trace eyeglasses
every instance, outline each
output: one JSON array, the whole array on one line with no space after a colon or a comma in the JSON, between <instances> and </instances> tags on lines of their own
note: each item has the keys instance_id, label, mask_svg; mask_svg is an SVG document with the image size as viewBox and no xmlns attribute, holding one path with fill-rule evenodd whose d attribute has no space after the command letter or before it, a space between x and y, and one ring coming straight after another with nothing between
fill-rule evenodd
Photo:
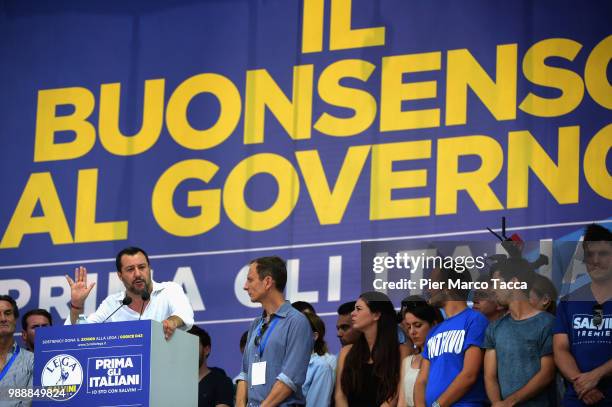
<instances>
[{"instance_id":1,"label":"eyeglasses","mask_svg":"<svg viewBox=\"0 0 612 407\"><path fill-rule=\"evenodd\" d=\"M265 321L267 322L264 322L254 340L254 342L255 346L259 347L263 336L267 329L269 325L269 321Z\"/></svg>"},{"instance_id":2,"label":"eyeglasses","mask_svg":"<svg viewBox=\"0 0 612 407\"><path fill-rule=\"evenodd\" d=\"M406 300L401 302L400 314L401 313L403 313L407 311L412 309L413 310L420 307L428 305L427 304L427 302L423 300L410 300L406 301Z\"/></svg>"},{"instance_id":3,"label":"eyeglasses","mask_svg":"<svg viewBox=\"0 0 612 407\"><path fill-rule=\"evenodd\" d=\"M426 301L422 300L404 300L401 302L401 306L399 312L397 313L397 317L398 323L402 321L406 313L412 310L413 311L416 309L427 305Z\"/></svg>"},{"instance_id":4,"label":"eyeglasses","mask_svg":"<svg viewBox=\"0 0 612 407\"><path fill-rule=\"evenodd\" d=\"M603 306L600 304L595 304L593 307L593 316L592 321L593 325L597 327L603 323Z\"/></svg>"}]
</instances>

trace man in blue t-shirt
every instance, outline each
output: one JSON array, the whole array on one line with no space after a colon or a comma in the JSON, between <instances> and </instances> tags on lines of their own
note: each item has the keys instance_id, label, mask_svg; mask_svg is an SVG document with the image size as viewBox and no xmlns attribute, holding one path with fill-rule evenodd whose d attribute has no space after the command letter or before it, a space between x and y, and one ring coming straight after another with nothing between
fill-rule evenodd
<instances>
[{"instance_id":1,"label":"man in blue t-shirt","mask_svg":"<svg viewBox=\"0 0 612 407\"><path fill-rule=\"evenodd\" d=\"M583 244L584 260L591 282L566 296L561 300L557 310L557 318L554 329L553 345L555 362L566 380L567 388L563 403L565 407L592 405L599 406L612 406L612 233L607 229L599 225L591 224L586 229Z\"/></svg>"},{"instance_id":2,"label":"man in blue t-shirt","mask_svg":"<svg viewBox=\"0 0 612 407\"><path fill-rule=\"evenodd\" d=\"M439 290L431 291L430 304L443 309L447 319L440 324L433 327L428 335L422 354L423 359L418 377L415 384L415 406L420 407L458 406L463 407L483 406L486 400L482 373L483 355L482 346L488 321L482 314L467 307L467 299L470 289L450 288L451 283L467 283L472 281L468 271L461 273L451 270L434 270L431 277L432 282L444 283Z\"/></svg>"},{"instance_id":3,"label":"man in blue t-shirt","mask_svg":"<svg viewBox=\"0 0 612 407\"><path fill-rule=\"evenodd\" d=\"M555 319L550 313L538 310L529 303L529 290L536 275L531 269L529 263L523 259L514 259L507 261L500 261L491 268L497 301L509 308L509 313L489 325L486 332L484 344L485 352L484 366L485 382L487 394L493 406L556 407L554 380L556 371L552 351L552 327ZM502 281L505 287L501 287Z\"/></svg>"}]
</instances>

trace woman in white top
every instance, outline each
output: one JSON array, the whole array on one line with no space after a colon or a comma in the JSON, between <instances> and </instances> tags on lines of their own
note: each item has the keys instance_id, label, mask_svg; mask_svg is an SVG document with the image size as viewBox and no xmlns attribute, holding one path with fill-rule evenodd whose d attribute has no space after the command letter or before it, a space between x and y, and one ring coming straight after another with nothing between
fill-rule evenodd
<instances>
[{"instance_id":1,"label":"woman in white top","mask_svg":"<svg viewBox=\"0 0 612 407\"><path fill-rule=\"evenodd\" d=\"M421 353L428 333L433 326L442 321L442 315L438 309L429 305L422 297L416 296L410 296L402 301L401 313L403 316L403 324L415 348L415 353L405 358L401 364L398 407L414 407L413 393L414 385L420 369L422 358Z\"/></svg>"}]
</instances>

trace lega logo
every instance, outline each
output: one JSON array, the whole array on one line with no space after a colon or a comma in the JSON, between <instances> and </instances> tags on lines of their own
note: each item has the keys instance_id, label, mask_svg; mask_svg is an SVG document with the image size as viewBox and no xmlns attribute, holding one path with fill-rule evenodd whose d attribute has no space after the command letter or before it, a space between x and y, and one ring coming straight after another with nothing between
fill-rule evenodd
<instances>
[{"instance_id":1,"label":"lega logo","mask_svg":"<svg viewBox=\"0 0 612 407\"><path fill-rule=\"evenodd\" d=\"M55 356L47 362L43 369L41 377L41 383L43 387L50 389L55 389L60 390L57 395L52 398L57 401L63 401L68 400L74 396L79 390L83 381L83 370L81 365L77 359L70 355L65 354L61 354Z\"/></svg>"}]
</instances>

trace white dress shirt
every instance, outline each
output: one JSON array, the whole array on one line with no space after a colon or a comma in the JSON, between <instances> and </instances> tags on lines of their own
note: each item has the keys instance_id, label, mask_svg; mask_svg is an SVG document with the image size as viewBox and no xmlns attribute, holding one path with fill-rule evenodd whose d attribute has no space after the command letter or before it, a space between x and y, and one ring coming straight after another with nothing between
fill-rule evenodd
<instances>
[{"instance_id":1,"label":"white dress shirt","mask_svg":"<svg viewBox=\"0 0 612 407\"><path fill-rule=\"evenodd\" d=\"M109 318L106 322L114 322L140 320L154 320L160 322L173 315L180 317L185 324L179 328L182 330L188 330L194 325L194 313L190 303L182 287L178 284L174 282L166 282L158 283L153 280L153 287L149 302L140 317L140 311L135 311L127 306L123 306ZM110 295L102 302L94 313L90 314L87 318L87 323L101 323L119 307L125 296L125 290L117 293ZM71 325L71 321L68 317L65 322L65 325Z\"/></svg>"}]
</instances>

